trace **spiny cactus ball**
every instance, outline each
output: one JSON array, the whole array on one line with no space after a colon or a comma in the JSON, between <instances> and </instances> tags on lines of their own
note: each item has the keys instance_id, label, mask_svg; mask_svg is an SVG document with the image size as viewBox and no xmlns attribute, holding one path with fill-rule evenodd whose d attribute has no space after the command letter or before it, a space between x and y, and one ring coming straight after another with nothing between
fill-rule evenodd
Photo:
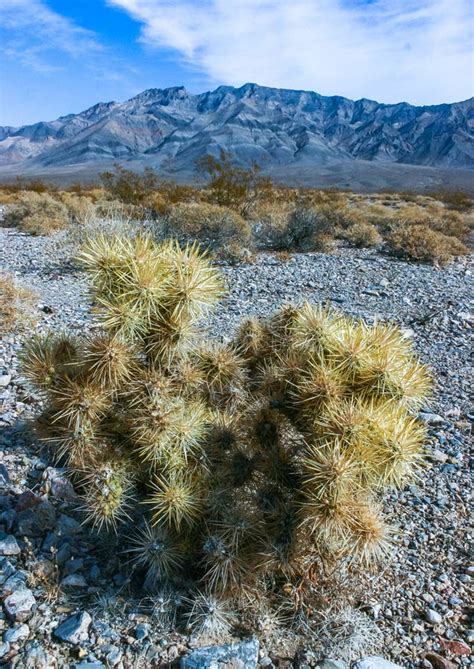
<instances>
[{"instance_id":1,"label":"spiny cactus ball","mask_svg":"<svg viewBox=\"0 0 474 669\"><path fill-rule=\"evenodd\" d=\"M158 244L147 238L113 239L101 237L88 241L79 258L91 277L96 333L83 339L60 334L33 338L23 352L23 372L47 398L42 419L53 451L71 470L83 495L87 518L100 530L122 533L130 562L144 574L147 589L162 592L185 576L199 591L199 626L206 626L202 611L212 609L216 626L228 625L219 597L241 605L260 599L300 610L309 607L321 565L343 562L369 568L384 559L391 547L392 529L384 523L380 505L384 489L400 488L416 476L423 463L424 429L414 415L430 392L430 373L417 360L410 343L396 326L379 323L369 325L326 307L307 304L285 307L269 318L243 322L230 344L207 340L202 333L202 318L224 293L222 277L194 245L183 249L174 243Z\"/></svg>"}]
</instances>

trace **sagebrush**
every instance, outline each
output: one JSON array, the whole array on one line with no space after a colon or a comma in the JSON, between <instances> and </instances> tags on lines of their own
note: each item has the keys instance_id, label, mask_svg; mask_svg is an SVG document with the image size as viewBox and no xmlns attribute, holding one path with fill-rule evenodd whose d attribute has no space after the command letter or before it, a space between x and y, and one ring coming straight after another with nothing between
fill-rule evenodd
<instances>
[{"instance_id":1,"label":"sagebrush","mask_svg":"<svg viewBox=\"0 0 474 669\"><path fill-rule=\"evenodd\" d=\"M418 361L407 338L393 325L380 323L370 325L323 306L307 304L282 308L270 318L245 320L230 344L207 339L202 333L202 319L224 293L222 277L197 248L169 242L159 245L147 238L126 239L98 237L88 242L79 259L91 276L96 324L93 335L82 340L59 332L31 339L22 353L23 372L46 397L46 408L39 422L59 460L68 465L82 494L88 519L97 529L121 532L136 567L143 570L150 594L184 580L198 588L198 596L239 607L263 601L309 615L324 565L343 562L370 569L390 552L392 531L382 517L380 503L383 490L402 487L416 476L423 463L424 427L413 415L431 390L428 369Z\"/></svg>"}]
</instances>

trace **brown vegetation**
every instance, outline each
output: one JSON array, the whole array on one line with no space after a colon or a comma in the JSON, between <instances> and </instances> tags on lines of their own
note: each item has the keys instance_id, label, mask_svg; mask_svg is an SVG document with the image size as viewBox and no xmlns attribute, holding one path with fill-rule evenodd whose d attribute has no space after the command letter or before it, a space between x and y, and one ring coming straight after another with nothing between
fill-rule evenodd
<instances>
[{"instance_id":1,"label":"brown vegetation","mask_svg":"<svg viewBox=\"0 0 474 669\"><path fill-rule=\"evenodd\" d=\"M32 322L33 318L33 306L35 298L35 294L30 290L22 287L17 283L11 274L2 273L0 276L0 335L16 330Z\"/></svg>"},{"instance_id":2,"label":"brown vegetation","mask_svg":"<svg viewBox=\"0 0 474 669\"><path fill-rule=\"evenodd\" d=\"M405 223L395 227L388 237L388 247L395 255L417 261L445 264L454 257L469 254L469 249L456 237L444 235L424 224L416 224L410 225Z\"/></svg>"},{"instance_id":3,"label":"brown vegetation","mask_svg":"<svg viewBox=\"0 0 474 669\"><path fill-rule=\"evenodd\" d=\"M104 232L134 234L141 228L159 239L174 237L184 242L198 242L218 257L232 261L249 260L255 251L294 252L330 252L339 245L349 244L358 247L382 247L400 257L425 262L445 263L455 256L466 254L474 222L472 200L463 193L437 193L422 195L413 193L362 195L344 191L277 187L261 174L257 165L245 168L235 164L229 154L222 152L218 157L208 156L198 162L197 169L208 178L206 185L199 188L163 180L150 168L139 174L117 165L114 171L102 174L102 187L74 185L62 192L41 182L18 181L0 191L0 199L8 203L5 221L33 234L49 234L68 227L68 241L81 239L85 233ZM423 236L428 242L423 250Z\"/></svg>"},{"instance_id":4,"label":"brown vegetation","mask_svg":"<svg viewBox=\"0 0 474 669\"><path fill-rule=\"evenodd\" d=\"M7 226L18 227L24 231L34 235L47 235L66 228L68 224L68 209L66 205L48 193L39 193L32 191L20 193L16 202L8 208L4 217L4 221Z\"/></svg>"}]
</instances>

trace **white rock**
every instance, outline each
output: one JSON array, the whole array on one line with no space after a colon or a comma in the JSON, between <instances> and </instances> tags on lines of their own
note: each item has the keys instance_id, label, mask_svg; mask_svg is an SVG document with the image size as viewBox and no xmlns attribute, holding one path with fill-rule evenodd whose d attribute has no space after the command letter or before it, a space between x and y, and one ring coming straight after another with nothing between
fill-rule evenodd
<instances>
[{"instance_id":1,"label":"white rock","mask_svg":"<svg viewBox=\"0 0 474 669\"><path fill-rule=\"evenodd\" d=\"M395 664L379 656L368 656L358 661L353 665L353 669L404 669L399 665Z\"/></svg>"},{"instance_id":2,"label":"white rock","mask_svg":"<svg viewBox=\"0 0 474 669\"><path fill-rule=\"evenodd\" d=\"M27 589L20 589L7 596L4 601L4 607L9 618L17 622L24 622L31 617L36 601L31 591Z\"/></svg>"},{"instance_id":3,"label":"white rock","mask_svg":"<svg viewBox=\"0 0 474 669\"><path fill-rule=\"evenodd\" d=\"M11 379L11 375L10 374L6 374L4 375L0 375L0 387L7 387L10 383Z\"/></svg>"},{"instance_id":4,"label":"white rock","mask_svg":"<svg viewBox=\"0 0 474 669\"><path fill-rule=\"evenodd\" d=\"M13 535L5 535L0 537L0 555L7 556L18 555L21 551L16 539Z\"/></svg>"},{"instance_id":5,"label":"white rock","mask_svg":"<svg viewBox=\"0 0 474 669\"><path fill-rule=\"evenodd\" d=\"M442 615L433 609L427 609L426 613L425 614L427 621L434 625L440 624L441 623L443 619Z\"/></svg>"}]
</instances>

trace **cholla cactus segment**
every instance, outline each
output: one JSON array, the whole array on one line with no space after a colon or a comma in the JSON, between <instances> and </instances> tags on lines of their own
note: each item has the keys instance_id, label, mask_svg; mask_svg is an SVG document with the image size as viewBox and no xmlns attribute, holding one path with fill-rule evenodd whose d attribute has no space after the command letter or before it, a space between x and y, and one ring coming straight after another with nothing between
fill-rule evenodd
<instances>
[{"instance_id":1,"label":"cholla cactus segment","mask_svg":"<svg viewBox=\"0 0 474 669\"><path fill-rule=\"evenodd\" d=\"M86 468L83 474L84 496L84 506L87 521L100 531L103 527L116 531L118 524L129 518L129 510L131 506L131 494L133 486L133 477L128 462L116 457L112 457L91 469ZM103 450L105 454L109 449L104 446Z\"/></svg>"},{"instance_id":2,"label":"cholla cactus segment","mask_svg":"<svg viewBox=\"0 0 474 669\"><path fill-rule=\"evenodd\" d=\"M129 380L137 369L137 353L135 349L125 342L116 337L109 335L101 335L90 340L85 350L84 357L84 362L87 369L87 375L96 380L101 387L107 388L113 390Z\"/></svg>"},{"instance_id":3,"label":"cholla cactus segment","mask_svg":"<svg viewBox=\"0 0 474 669\"><path fill-rule=\"evenodd\" d=\"M183 556L178 543L169 531L163 527L158 526L154 527L145 522L144 527L138 531L133 538L131 547L126 551L130 554L132 562L137 565L146 568L152 583L168 578L180 568L183 562Z\"/></svg>"},{"instance_id":4,"label":"cholla cactus segment","mask_svg":"<svg viewBox=\"0 0 474 669\"><path fill-rule=\"evenodd\" d=\"M290 327L291 331L291 341L295 348L314 354L319 354L331 350L337 337L341 324L341 317L334 311L326 307L305 303L297 312L294 316Z\"/></svg>"},{"instance_id":5,"label":"cholla cactus segment","mask_svg":"<svg viewBox=\"0 0 474 669\"><path fill-rule=\"evenodd\" d=\"M93 380L82 377L71 378L66 375L51 391L51 395L55 412L53 420L63 422L76 430L85 422L95 422L102 418L111 405L111 398L110 393Z\"/></svg>"},{"instance_id":6,"label":"cholla cactus segment","mask_svg":"<svg viewBox=\"0 0 474 669\"><path fill-rule=\"evenodd\" d=\"M223 344L206 338L202 319L224 291L222 277L195 245L183 249L174 243L158 244L149 237L126 239L96 238L87 242L80 259L92 279L93 310L99 334L79 340L61 334L33 338L22 353L23 372L48 400L41 426L59 461L69 467L83 497L87 518L97 527L123 533L133 563L151 591L169 592L175 582L203 589L191 606L188 621L196 632L210 635L227 631L234 620L228 615L225 600L239 607L261 600L268 607L293 606L300 619L317 606L314 587L319 569L341 560L370 570L385 560L391 549L394 531L383 518L381 502L386 489L401 488L421 472L426 432L414 414L430 394L431 381L428 369L420 363L410 343L393 324L367 324L321 305L286 306L267 319L251 318L240 325L233 341ZM174 624L183 605L173 606L164 594L157 615L165 626ZM135 536L128 537L131 518L141 528Z\"/></svg>"},{"instance_id":7,"label":"cholla cactus segment","mask_svg":"<svg viewBox=\"0 0 474 669\"><path fill-rule=\"evenodd\" d=\"M189 245L182 249L177 243L169 243L164 249L164 254L168 260L171 274L171 288L168 294L167 306L174 317L195 320L203 316L224 294L225 290L223 281L219 272L211 266L205 255L196 244Z\"/></svg>"},{"instance_id":8,"label":"cholla cactus segment","mask_svg":"<svg viewBox=\"0 0 474 669\"><path fill-rule=\"evenodd\" d=\"M343 442L336 438L325 443L316 445L308 448L303 460L304 480L305 487L313 498L319 498L335 505L341 500L346 498L352 493L356 494L360 486L361 472L363 465L358 457L344 446Z\"/></svg>"},{"instance_id":9,"label":"cholla cactus segment","mask_svg":"<svg viewBox=\"0 0 474 669\"><path fill-rule=\"evenodd\" d=\"M65 334L54 335L48 334L46 335L35 335L27 341L20 355L20 359L23 375L38 388L43 391L48 391L57 383L60 378L66 374L74 375L74 364L78 354L78 344Z\"/></svg>"},{"instance_id":10,"label":"cholla cactus segment","mask_svg":"<svg viewBox=\"0 0 474 669\"><path fill-rule=\"evenodd\" d=\"M221 638L230 631L234 618L234 614L225 601L212 594L204 592L197 592L194 598L189 598L186 600L191 607L186 616L188 626L196 635L214 638Z\"/></svg>"},{"instance_id":11,"label":"cholla cactus segment","mask_svg":"<svg viewBox=\"0 0 474 669\"><path fill-rule=\"evenodd\" d=\"M152 485L152 492L150 496L145 502L151 506L153 525L163 523L179 531L182 526L192 526L201 515L203 508L203 492L200 485L196 480L185 474L179 474L165 478L157 476Z\"/></svg>"}]
</instances>

